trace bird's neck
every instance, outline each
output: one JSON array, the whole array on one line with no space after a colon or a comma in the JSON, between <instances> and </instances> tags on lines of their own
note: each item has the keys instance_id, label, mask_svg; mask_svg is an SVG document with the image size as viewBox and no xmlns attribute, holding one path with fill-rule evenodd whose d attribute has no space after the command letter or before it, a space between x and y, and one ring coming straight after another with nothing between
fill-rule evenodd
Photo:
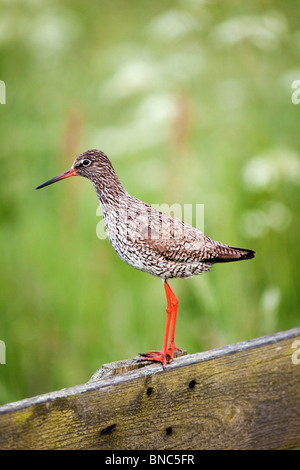
<instances>
[{"instance_id":1,"label":"bird's neck","mask_svg":"<svg viewBox=\"0 0 300 470\"><path fill-rule=\"evenodd\" d=\"M118 211L119 207L123 207L127 202L128 194L122 185L116 174L109 174L109 178L102 178L99 180L92 181L95 190L103 213L110 211Z\"/></svg>"}]
</instances>

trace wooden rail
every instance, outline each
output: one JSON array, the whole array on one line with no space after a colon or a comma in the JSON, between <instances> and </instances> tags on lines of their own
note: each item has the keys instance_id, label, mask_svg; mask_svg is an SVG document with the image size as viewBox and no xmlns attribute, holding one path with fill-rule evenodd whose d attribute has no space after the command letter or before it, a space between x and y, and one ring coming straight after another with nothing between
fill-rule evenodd
<instances>
[{"instance_id":1,"label":"wooden rail","mask_svg":"<svg viewBox=\"0 0 300 470\"><path fill-rule=\"evenodd\" d=\"M155 450L236 449L284 449L300 447L300 328L219 348L211 351L178 357L164 371L159 364L142 364L133 359L105 365L95 373L88 383L8 404L0 407L0 449L88 449L129 450L148 449Z\"/></svg>"}]
</instances>

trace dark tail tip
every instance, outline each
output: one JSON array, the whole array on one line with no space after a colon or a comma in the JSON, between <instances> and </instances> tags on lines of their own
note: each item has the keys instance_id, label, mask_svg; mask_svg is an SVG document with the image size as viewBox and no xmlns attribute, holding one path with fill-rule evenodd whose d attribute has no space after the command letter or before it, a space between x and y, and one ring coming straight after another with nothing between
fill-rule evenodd
<instances>
[{"instance_id":1,"label":"dark tail tip","mask_svg":"<svg viewBox=\"0 0 300 470\"><path fill-rule=\"evenodd\" d=\"M254 258L256 253L252 250L245 249L241 251L245 252L242 255L241 259L250 259Z\"/></svg>"},{"instance_id":2,"label":"dark tail tip","mask_svg":"<svg viewBox=\"0 0 300 470\"><path fill-rule=\"evenodd\" d=\"M247 249L233 247L231 246L227 246L226 248L222 247L221 247L219 252L217 256L214 261L214 263L230 262L242 260L251 259L255 257L255 251Z\"/></svg>"}]
</instances>

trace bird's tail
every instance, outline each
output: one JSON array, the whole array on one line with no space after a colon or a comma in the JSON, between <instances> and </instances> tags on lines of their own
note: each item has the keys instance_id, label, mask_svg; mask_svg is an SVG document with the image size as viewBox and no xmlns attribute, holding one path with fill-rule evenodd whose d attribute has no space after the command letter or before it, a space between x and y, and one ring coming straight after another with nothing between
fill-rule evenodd
<instances>
[{"instance_id":1,"label":"bird's tail","mask_svg":"<svg viewBox=\"0 0 300 470\"><path fill-rule=\"evenodd\" d=\"M247 249L238 248L227 245L223 245L221 244L217 246L217 252L213 262L216 263L229 262L241 260L251 259L255 257L255 251Z\"/></svg>"}]
</instances>

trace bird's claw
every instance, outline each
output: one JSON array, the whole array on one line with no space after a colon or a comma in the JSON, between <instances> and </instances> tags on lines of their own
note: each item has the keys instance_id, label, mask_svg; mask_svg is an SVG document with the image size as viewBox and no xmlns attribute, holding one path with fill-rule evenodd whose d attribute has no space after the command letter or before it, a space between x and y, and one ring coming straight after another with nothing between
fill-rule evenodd
<instances>
[{"instance_id":1,"label":"bird's claw","mask_svg":"<svg viewBox=\"0 0 300 470\"><path fill-rule=\"evenodd\" d=\"M140 355L139 362L146 361L152 361L159 362L165 367L167 363L169 363L168 364L172 362L174 357L174 350L181 351L181 349L175 346L174 345L173 348L169 348L165 354L163 351L153 350L143 353L138 354Z\"/></svg>"}]
</instances>

